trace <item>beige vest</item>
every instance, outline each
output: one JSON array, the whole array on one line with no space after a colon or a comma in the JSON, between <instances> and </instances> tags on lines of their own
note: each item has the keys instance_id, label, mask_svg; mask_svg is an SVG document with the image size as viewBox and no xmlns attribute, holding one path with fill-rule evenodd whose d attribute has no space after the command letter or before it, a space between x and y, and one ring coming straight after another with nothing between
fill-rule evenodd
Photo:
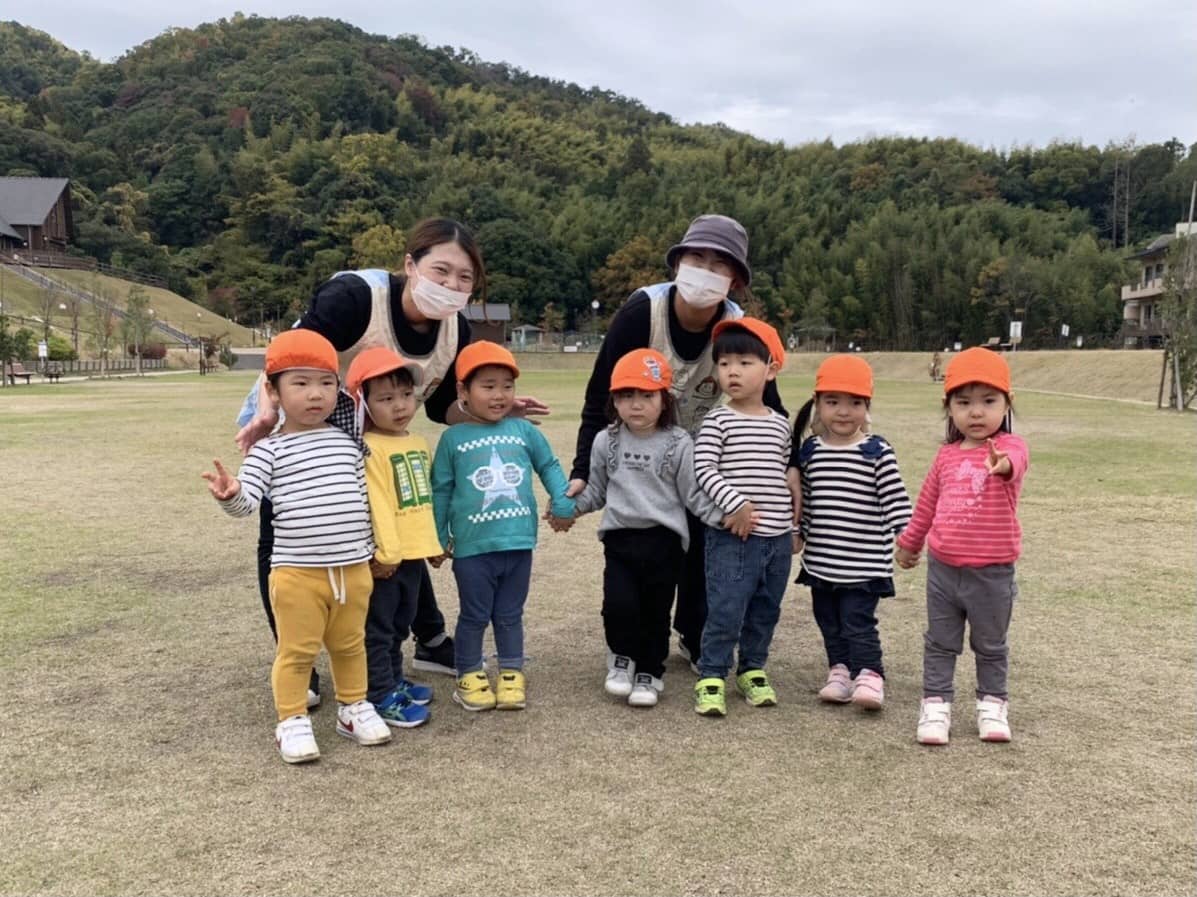
<instances>
[{"instance_id":1,"label":"beige vest","mask_svg":"<svg viewBox=\"0 0 1197 897\"><path fill-rule=\"evenodd\" d=\"M679 425L693 436L697 432L706 414L719 403L722 395L717 378L711 343L707 344L700 355L693 361L683 360L674 349L669 334L669 282L644 288L650 298L650 329L649 346L662 354L667 360L673 372L671 392L675 399ZM743 316L742 310L730 301L725 303L724 319L737 319Z\"/></svg>"},{"instance_id":2,"label":"beige vest","mask_svg":"<svg viewBox=\"0 0 1197 897\"><path fill-rule=\"evenodd\" d=\"M334 277L350 274L356 275L370 286L372 295L372 311L366 331L358 341L339 356L343 377L355 356L364 349L379 346L388 347L421 368L421 384L415 390L416 399L422 403L431 395L447 376L451 376L458 349L459 331L457 314L440 322L435 345L431 352L420 357L401 349L397 342L391 312L390 275L387 271L375 269L337 273Z\"/></svg>"}]
</instances>

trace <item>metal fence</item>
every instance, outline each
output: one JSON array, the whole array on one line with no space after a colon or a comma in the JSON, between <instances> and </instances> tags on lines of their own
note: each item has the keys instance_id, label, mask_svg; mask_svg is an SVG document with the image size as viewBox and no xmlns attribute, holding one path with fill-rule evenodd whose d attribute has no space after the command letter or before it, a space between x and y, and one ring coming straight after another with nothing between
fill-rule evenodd
<instances>
[{"instance_id":1,"label":"metal fence","mask_svg":"<svg viewBox=\"0 0 1197 897\"><path fill-rule=\"evenodd\" d=\"M64 375L83 375L98 374L103 370L109 373L135 372L137 368L136 359L122 358L109 360L105 365L99 360L69 360L48 362L44 359L18 360L25 370L39 374L44 373L48 364L53 365ZM165 359L142 359L141 371L161 370L165 368Z\"/></svg>"}]
</instances>

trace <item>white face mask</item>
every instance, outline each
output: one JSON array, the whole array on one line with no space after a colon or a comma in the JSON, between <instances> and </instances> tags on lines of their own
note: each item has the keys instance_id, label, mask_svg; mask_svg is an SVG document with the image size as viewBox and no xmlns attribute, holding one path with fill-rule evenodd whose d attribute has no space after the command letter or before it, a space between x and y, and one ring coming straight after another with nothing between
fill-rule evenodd
<instances>
[{"instance_id":1,"label":"white face mask","mask_svg":"<svg viewBox=\"0 0 1197 897\"><path fill-rule=\"evenodd\" d=\"M464 308L468 303L471 293L452 290L427 278L414 274L416 280L412 287L412 298L418 310L428 319L443 320L451 317Z\"/></svg>"},{"instance_id":2,"label":"white face mask","mask_svg":"<svg viewBox=\"0 0 1197 897\"><path fill-rule=\"evenodd\" d=\"M726 299L732 283L731 278L698 267L683 263L679 265L674 281L685 303L697 308L711 308Z\"/></svg>"}]
</instances>

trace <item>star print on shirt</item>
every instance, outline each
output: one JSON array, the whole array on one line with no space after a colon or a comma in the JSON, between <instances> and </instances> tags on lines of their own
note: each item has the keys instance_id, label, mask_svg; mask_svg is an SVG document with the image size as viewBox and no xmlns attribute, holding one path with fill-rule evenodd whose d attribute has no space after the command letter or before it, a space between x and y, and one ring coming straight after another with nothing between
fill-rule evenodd
<instances>
[{"instance_id":1,"label":"star print on shirt","mask_svg":"<svg viewBox=\"0 0 1197 897\"><path fill-rule=\"evenodd\" d=\"M524 471L519 465L512 463L504 463L496 449L493 448L488 466L477 468L469 477L474 487L485 494L482 507L484 511L501 498L508 498L519 506L523 506L519 499L518 488L524 479Z\"/></svg>"}]
</instances>

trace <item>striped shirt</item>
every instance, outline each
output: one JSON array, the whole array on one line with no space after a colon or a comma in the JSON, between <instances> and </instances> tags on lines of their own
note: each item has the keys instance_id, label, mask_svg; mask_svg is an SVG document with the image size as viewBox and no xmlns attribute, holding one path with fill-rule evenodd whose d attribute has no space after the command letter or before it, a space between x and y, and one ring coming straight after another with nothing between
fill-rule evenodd
<instances>
[{"instance_id":1,"label":"striped shirt","mask_svg":"<svg viewBox=\"0 0 1197 897\"><path fill-rule=\"evenodd\" d=\"M265 497L272 501L274 516L274 543L270 566L322 567L347 565L370 559L374 552L361 451L350 436L334 427L289 434L278 433L254 444L237 474L241 488L236 496L220 503L230 515L240 517L250 515Z\"/></svg>"},{"instance_id":2,"label":"striped shirt","mask_svg":"<svg viewBox=\"0 0 1197 897\"><path fill-rule=\"evenodd\" d=\"M774 536L793 532L793 500L786 482L786 471L791 445L791 431L786 417L770 409L766 416L744 415L725 405L712 409L704 418L695 441L695 473L698 484L725 514L733 513L750 500L760 517L751 534L759 536Z\"/></svg>"},{"instance_id":3,"label":"striped shirt","mask_svg":"<svg viewBox=\"0 0 1197 897\"><path fill-rule=\"evenodd\" d=\"M994 438L997 450L1008 455L1013 470L1009 478L990 475L985 466L988 450L985 445L965 450L960 441L941 447L923 484L912 519L899 540L899 545L911 552L921 552L925 539L932 554L943 563L959 567L975 567L1015 562L1021 554L1021 529L1016 514L1023 480L1029 465L1029 453L1025 442L1014 434L1000 433Z\"/></svg>"},{"instance_id":4,"label":"striped shirt","mask_svg":"<svg viewBox=\"0 0 1197 897\"><path fill-rule=\"evenodd\" d=\"M801 529L805 538L802 566L810 575L830 582L853 583L893 578L893 536L906 526L911 516L911 506L892 447L883 438L873 435L847 446L829 445L818 435L807 439L797 453L803 496Z\"/></svg>"}]
</instances>

